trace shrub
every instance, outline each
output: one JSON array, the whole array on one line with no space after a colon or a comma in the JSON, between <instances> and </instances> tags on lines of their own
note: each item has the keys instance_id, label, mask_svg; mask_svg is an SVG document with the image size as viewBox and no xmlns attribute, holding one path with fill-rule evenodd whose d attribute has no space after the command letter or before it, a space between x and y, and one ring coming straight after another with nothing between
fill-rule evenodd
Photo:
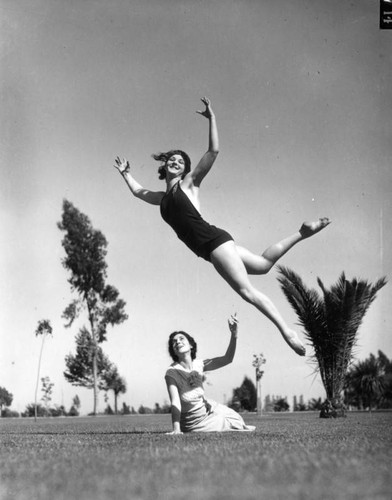
<instances>
[{"instance_id":1,"label":"shrub","mask_svg":"<svg viewBox=\"0 0 392 500\"><path fill-rule=\"evenodd\" d=\"M151 414L153 413L152 409L148 407L143 407L145 406L141 405L138 410L138 413L141 414Z\"/></svg>"},{"instance_id":2,"label":"shrub","mask_svg":"<svg viewBox=\"0 0 392 500\"><path fill-rule=\"evenodd\" d=\"M35 404L33 403L29 403L26 407L25 411L23 412L21 416L24 417L34 417L35 415ZM50 412L43 406L41 404L37 404L37 416L40 417L46 417L50 416Z\"/></svg>"},{"instance_id":3,"label":"shrub","mask_svg":"<svg viewBox=\"0 0 392 500\"><path fill-rule=\"evenodd\" d=\"M126 404L124 401L123 404L121 412L122 415L127 415L131 414L130 406L126 405Z\"/></svg>"},{"instance_id":4,"label":"shrub","mask_svg":"<svg viewBox=\"0 0 392 500\"><path fill-rule=\"evenodd\" d=\"M285 398L280 398L276 400L274 404L274 411L277 412L283 412L288 411L290 407Z\"/></svg>"},{"instance_id":5,"label":"shrub","mask_svg":"<svg viewBox=\"0 0 392 500\"><path fill-rule=\"evenodd\" d=\"M6 408L2 410L1 415L2 418L9 418L20 417L20 414L16 411L11 410L8 408Z\"/></svg>"},{"instance_id":6,"label":"shrub","mask_svg":"<svg viewBox=\"0 0 392 500\"><path fill-rule=\"evenodd\" d=\"M110 405L108 404L104 412L105 415L113 415L114 413Z\"/></svg>"},{"instance_id":7,"label":"shrub","mask_svg":"<svg viewBox=\"0 0 392 500\"><path fill-rule=\"evenodd\" d=\"M72 405L68 413L68 416L79 416L79 412L77 408L73 405Z\"/></svg>"},{"instance_id":8,"label":"shrub","mask_svg":"<svg viewBox=\"0 0 392 500\"><path fill-rule=\"evenodd\" d=\"M64 406L56 406L52 408L49 408L50 416L54 417L65 416L67 415L65 410Z\"/></svg>"}]
</instances>

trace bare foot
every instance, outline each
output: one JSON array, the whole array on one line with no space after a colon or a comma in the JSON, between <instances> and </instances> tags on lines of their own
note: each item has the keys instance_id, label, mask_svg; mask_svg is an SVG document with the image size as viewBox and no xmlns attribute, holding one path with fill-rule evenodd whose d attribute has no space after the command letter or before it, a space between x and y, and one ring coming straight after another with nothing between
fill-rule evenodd
<instances>
[{"instance_id":1,"label":"bare foot","mask_svg":"<svg viewBox=\"0 0 392 500\"><path fill-rule=\"evenodd\" d=\"M284 337L285 340L288 344L297 354L301 356L305 356L306 352L305 346L302 343L298 337L297 333L293 330L289 330L288 335L287 333Z\"/></svg>"},{"instance_id":2,"label":"bare foot","mask_svg":"<svg viewBox=\"0 0 392 500\"><path fill-rule=\"evenodd\" d=\"M332 222L326 217L322 218L319 218L317 221L313 222L304 222L301 227L299 231L302 237L305 238L312 236L320 231Z\"/></svg>"}]
</instances>

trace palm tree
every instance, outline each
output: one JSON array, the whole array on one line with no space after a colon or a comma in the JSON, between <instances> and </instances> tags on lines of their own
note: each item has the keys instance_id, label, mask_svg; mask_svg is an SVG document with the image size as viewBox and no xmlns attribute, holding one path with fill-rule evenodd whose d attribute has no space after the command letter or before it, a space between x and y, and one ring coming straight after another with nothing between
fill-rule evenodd
<instances>
[{"instance_id":1,"label":"palm tree","mask_svg":"<svg viewBox=\"0 0 392 500\"><path fill-rule=\"evenodd\" d=\"M360 408L366 408L370 411L375 407L382 397L384 388L384 371L380 362L372 353L369 358L358 362L350 368L346 376L345 391L346 400L353 403Z\"/></svg>"},{"instance_id":2,"label":"palm tree","mask_svg":"<svg viewBox=\"0 0 392 500\"><path fill-rule=\"evenodd\" d=\"M378 291L386 284L386 279L382 278L373 285L363 280L354 279L350 281L346 280L345 273L341 274L336 284L328 290L318 277L317 281L322 292L321 296L317 290L307 288L298 274L287 268L279 266L279 280L283 292L299 318L299 323L304 329L305 336L314 350L314 360L321 377L327 395L326 410L319 416L343 416L345 412L341 397L346 374L353 355L353 348L357 342L358 330L370 305L374 300Z\"/></svg>"},{"instance_id":3,"label":"palm tree","mask_svg":"<svg viewBox=\"0 0 392 500\"><path fill-rule=\"evenodd\" d=\"M42 336L42 340L39 358L38 367L37 379L36 383L35 396L34 410L35 422L37 419L37 394L38 390L39 382L40 369L45 338L49 335L52 335L53 330L49 320L39 320L35 333L36 336Z\"/></svg>"}]
</instances>

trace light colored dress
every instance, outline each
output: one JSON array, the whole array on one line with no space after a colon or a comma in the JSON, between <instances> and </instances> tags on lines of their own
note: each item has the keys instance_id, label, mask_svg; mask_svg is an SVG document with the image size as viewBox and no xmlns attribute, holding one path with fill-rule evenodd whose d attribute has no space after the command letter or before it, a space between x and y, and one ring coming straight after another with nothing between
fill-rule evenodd
<instances>
[{"instance_id":1,"label":"light colored dress","mask_svg":"<svg viewBox=\"0 0 392 500\"><path fill-rule=\"evenodd\" d=\"M203 385L204 375L204 364L203 360L194 359L193 364L193 370L189 371L176 362L171 365L166 372L165 377L167 382L173 383L177 386L181 401L181 415L180 426L182 432L212 432L235 431L252 431L256 428L253 426L247 426L239 414L226 406L205 398Z\"/></svg>"}]
</instances>

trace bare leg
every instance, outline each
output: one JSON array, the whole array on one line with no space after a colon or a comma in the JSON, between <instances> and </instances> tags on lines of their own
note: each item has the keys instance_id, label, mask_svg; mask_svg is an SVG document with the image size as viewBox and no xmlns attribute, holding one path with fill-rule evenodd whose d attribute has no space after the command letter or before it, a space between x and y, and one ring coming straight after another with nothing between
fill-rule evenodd
<instances>
[{"instance_id":1,"label":"bare leg","mask_svg":"<svg viewBox=\"0 0 392 500\"><path fill-rule=\"evenodd\" d=\"M244 263L241 258L233 241L230 241L221 245L211 253L211 261L217 271L236 292L245 300L253 305L276 325L284 339L295 352L301 356L305 355L305 347L299 339L297 333L289 328L275 306L269 298L253 287L249 280Z\"/></svg>"},{"instance_id":2,"label":"bare leg","mask_svg":"<svg viewBox=\"0 0 392 500\"><path fill-rule=\"evenodd\" d=\"M249 274L264 274L268 273L275 263L295 245L299 242L317 233L327 226L330 222L328 218L321 218L317 221L313 222L305 222L301 227L299 231L266 249L261 256L257 255L242 247L237 246L237 250Z\"/></svg>"}]
</instances>

